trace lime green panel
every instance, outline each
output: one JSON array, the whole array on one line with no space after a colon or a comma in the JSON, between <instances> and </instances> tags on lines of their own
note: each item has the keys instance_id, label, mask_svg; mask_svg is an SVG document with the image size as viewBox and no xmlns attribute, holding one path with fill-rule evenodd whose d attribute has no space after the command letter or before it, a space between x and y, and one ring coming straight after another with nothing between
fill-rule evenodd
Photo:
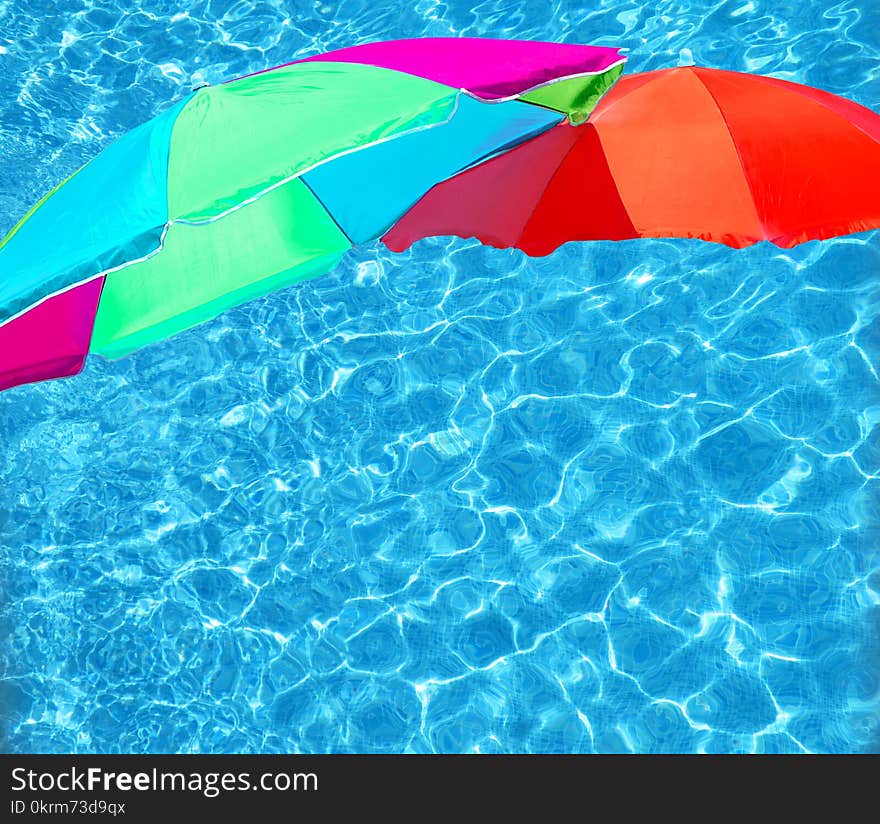
<instances>
[{"instance_id":1,"label":"lime green panel","mask_svg":"<svg viewBox=\"0 0 880 824\"><path fill-rule=\"evenodd\" d=\"M575 125L584 122L605 93L619 78L623 70L623 63L598 74L583 75L553 82L522 95L521 100L568 114L570 122Z\"/></svg>"},{"instance_id":2,"label":"lime green panel","mask_svg":"<svg viewBox=\"0 0 880 824\"><path fill-rule=\"evenodd\" d=\"M169 213L172 218L203 219L223 212L271 186L338 154L417 128L442 123L454 112L457 90L435 82L387 69L348 63L315 62L290 65L199 91L179 115L172 135L169 164Z\"/></svg>"},{"instance_id":3,"label":"lime green panel","mask_svg":"<svg viewBox=\"0 0 880 824\"><path fill-rule=\"evenodd\" d=\"M96 318L90 351L116 358L216 316L226 309L295 282L323 274L334 267L351 244L304 183L298 179L276 188L251 204L216 221L199 225L173 224L166 235L162 252L149 259L107 275Z\"/></svg>"}]
</instances>

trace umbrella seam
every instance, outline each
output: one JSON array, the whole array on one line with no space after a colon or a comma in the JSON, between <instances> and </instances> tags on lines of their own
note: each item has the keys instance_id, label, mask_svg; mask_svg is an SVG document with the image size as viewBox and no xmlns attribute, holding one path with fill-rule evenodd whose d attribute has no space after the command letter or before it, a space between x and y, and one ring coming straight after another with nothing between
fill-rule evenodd
<instances>
[{"instance_id":1,"label":"umbrella seam","mask_svg":"<svg viewBox=\"0 0 880 824\"><path fill-rule=\"evenodd\" d=\"M322 207L343 236L349 243L352 248L357 245L353 240L345 231L328 206L303 177L302 182L309 192Z\"/></svg>"},{"instance_id":2,"label":"umbrella seam","mask_svg":"<svg viewBox=\"0 0 880 824\"><path fill-rule=\"evenodd\" d=\"M767 229L759 212L753 188L738 145L722 108L712 92L699 74L693 70L695 76L708 95L716 109L729 136L747 187L758 225L763 235L762 240L769 240Z\"/></svg>"},{"instance_id":3,"label":"umbrella seam","mask_svg":"<svg viewBox=\"0 0 880 824\"><path fill-rule=\"evenodd\" d=\"M537 210L540 203L550 186L559 174L563 164L577 144L573 143L565 153L536 200L535 207L531 210L520 231L516 243L520 242L527 226ZM604 154L604 146L602 142L601 134L596 126L588 122L582 125L585 127L592 126L596 133L597 138ZM629 220L631 225L635 226L631 216L626 208L622 197L620 197L621 205ZM578 126L573 126L570 124L565 124L570 128L581 128ZM561 247L557 246L552 252Z\"/></svg>"},{"instance_id":4,"label":"umbrella seam","mask_svg":"<svg viewBox=\"0 0 880 824\"><path fill-rule=\"evenodd\" d=\"M96 279L121 270L129 266L143 262L153 257L163 249L166 235L174 221L170 220L164 224L158 245L156 248L139 258L124 262L114 267L108 268L48 294L16 313L0 322L0 328L17 319L51 299L88 283Z\"/></svg>"},{"instance_id":5,"label":"umbrella seam","mask_svg":"<svg viewBox=\"0 0 880 824\"><path fill-rule=\"evenodd\" d=\"M618 99L610 101L601 112L592 111L587 121L598 122L599 119L612 110L620 103L621 103L630 92L624 92ZM633 79L650 75L656 75L646 80L638 88L642 85L646 85L659 79L655 76L665 72L673 71L669 69L657 69L647 72L639 72L625 76L626 79ZM613 84L603 95L599 102L617 85ZM596 107L598 110L598 102Z\"/></svg>"},{"instance_id":6,"label":"umbrella seam","mask_svg":"<svg viewBox=\"0 0 880 824\"><path fill-rule=\"evenodd\" d=\"M533 217L539 206L541 201L552 183L558 175L563 164L573 149L576 144L572 144L561 157L559 162L553 172L548 178L546 184L542 187L539 195L535 199L535 205L528 213L526 218L517 234L516 243L520 242L527 226ZM567 123L564 123L557 127L579 128Z\"/></svg>"},{"instance_id":7,"label":"umbrella seam","mask_svg":"<svg viewBox=\"0 0 880 824\"><path fill-rule=\"evenodd\" d=\"M194 226L210 224L230 214L255 202L271 191L311 172L325 164L346 156L401 138L442 126L447 125L458 112L461 90L455 90L455 95L453 109L445 119L432 124L423 124L401 132L389 135L372 142L338 152L311 165L261 190L223 212L204 219L172 218L173 222Z\"/></svg>"}]
</instances>

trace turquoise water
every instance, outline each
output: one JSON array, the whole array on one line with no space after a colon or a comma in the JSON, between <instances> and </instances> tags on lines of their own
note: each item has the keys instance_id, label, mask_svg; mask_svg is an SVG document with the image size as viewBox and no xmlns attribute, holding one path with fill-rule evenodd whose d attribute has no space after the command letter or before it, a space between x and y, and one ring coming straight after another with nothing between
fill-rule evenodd
<instances>
[{"instance_id":1,"label":"turquoise water","mask_svg":"<svg viewBox=\"0 0 880 824\"><path fill-rule=\"evenodd\" d=\"M373 244L350 254L335 273L227 313L209 324L114 363L92 358L81 377L0 393L0 700L4 751L842 752L880 749L880 237L876 232L786 251L767 246L738 252L690 240L569 245L543 260L448 239L425 241L400 256ZM112 139L191 89L320 50L402 36L463 34L586 42L630 48L629 72L688 63L754 71L816 85L880 110L880 8L874 3L594 3L420 2L368 3L145 2L132 14L118 3L0 1L0 232L5 232L32 202Z\"/></svg>"}]
</instances>

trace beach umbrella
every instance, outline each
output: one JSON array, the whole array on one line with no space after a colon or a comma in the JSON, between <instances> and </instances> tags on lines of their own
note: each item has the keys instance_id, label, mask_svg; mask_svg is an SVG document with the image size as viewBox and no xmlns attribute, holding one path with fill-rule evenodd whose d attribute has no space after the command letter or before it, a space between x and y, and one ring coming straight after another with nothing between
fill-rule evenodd
<instances>
[{"instance_id":1,"label":"beach umbrella","mask_svg":"<svg viewBox=\"0 0 880 824\"><path fill-rule=\"evenodd\" d=\"M880 117L868 109L824 91L773 78L697 67L685 67L624 76L602 99L582 127L563 124L517 148L435 186L383 239L390 249L400 251L421 237L447 235L472 236L497 247L517 247L532 255L546 255L567 241L663 237L699 238L739 248L765 240L784 247L880 227Z\"/></svg>"},{"instance_id":2,"label":"beach umbrella","mask_svg":"<svg viewBox=\"0 0 880 824\"><path fill-rule=\"evenodd\" d=\"M332 268L352 244L381 235L434 184L561 123L570 110L518 99L519 92L530 93L536 77L560 77L568 85L579 71L584 87L596 88L602 65L615 78L622 60L616 49L563 46L555 63L552 44L539 44L530 59L527 46L491 45L494 58L481 85L478 55L467 61L463 55L478 48L479 40L457 47L462 68L447 67L443 84L422 73L346 60L302 61L197 91L118 140L39 202L0 244L0 387L76 373L89 351L115 357L209 319L229 307ZM505 50L511 53L503 99L490 96L502 75ZM419 49L426 65L437 42L432 40Z\"/></svg>"}]
</instances>

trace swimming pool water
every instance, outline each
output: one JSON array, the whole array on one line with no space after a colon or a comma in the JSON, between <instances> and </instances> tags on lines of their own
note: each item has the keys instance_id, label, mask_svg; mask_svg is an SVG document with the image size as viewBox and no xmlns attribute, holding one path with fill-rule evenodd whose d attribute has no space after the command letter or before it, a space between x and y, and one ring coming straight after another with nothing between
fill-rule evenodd
<instances>
[{"instance_id":1,"label":"swimming pool water","mask_svg":"<svg viewBox=\"0 0 880 824\"><path fill-rule=\"evenodd\" d=\"M399 256L375 244L351 253L335 273L231 311L211 323L114 363L92 358L81 377L0 393L0 745L5 751L818 752L880 748L880 237L876 232L784 251L767 246L737 252L692 240L573 244L542 260L450 239L425 241ZM0 234L40 196L111 140L202 82L214 82L312 53L375 39L428 35L520 37L629 47L629 72L688 63L759 72L819 86L880 110L880 5L868 2L531 2L192 2L109 2L0 0Z\"/></svg>"}]
</instances>

